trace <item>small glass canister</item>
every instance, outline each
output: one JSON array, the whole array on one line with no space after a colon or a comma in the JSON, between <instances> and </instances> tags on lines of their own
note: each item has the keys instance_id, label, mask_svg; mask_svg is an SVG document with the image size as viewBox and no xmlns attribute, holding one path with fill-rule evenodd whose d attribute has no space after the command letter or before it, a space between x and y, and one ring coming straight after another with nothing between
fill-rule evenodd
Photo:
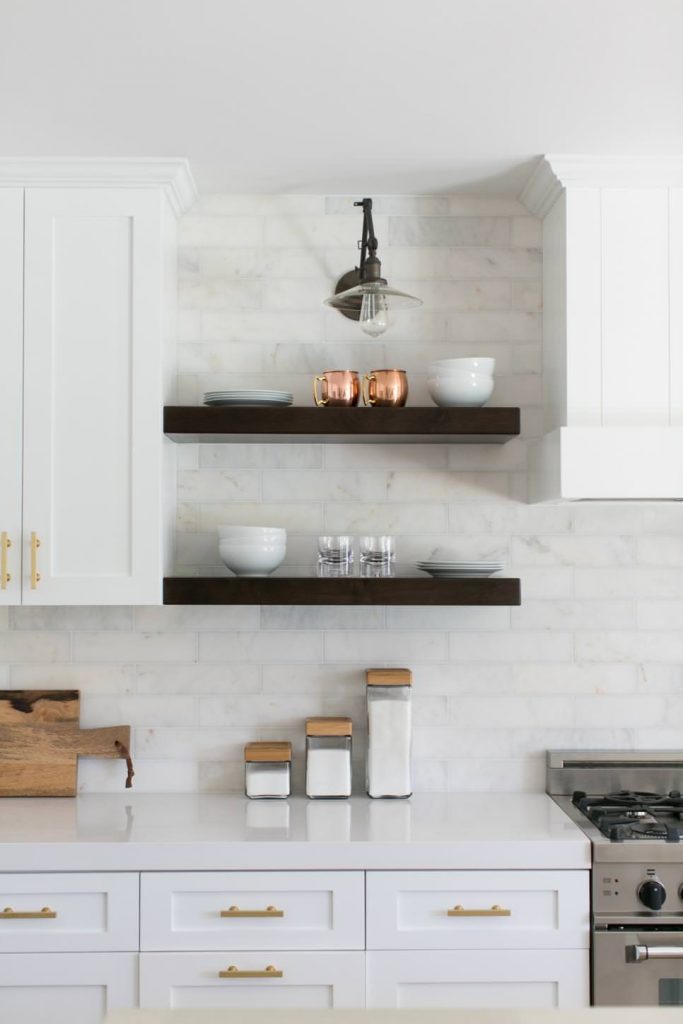
<instances>
[{"instance_id":1,"label":"small glass canister","mask_svg":"<svg viewBox=\"0 0 683 1024\"><path fill-rule=\"evenodd\" d=\"M306 793L309 798L333 798L342 799L351 796L352 776L351 758L352 738L352 722L350 718L340 717L320 717L306 719Z\"/></svg>"},{"instance_id":2,"label":"small glass canister","mask_svg":"<svg viewBox=\"0 0 683 1024\"><path fill-rule=\"evenodd\" d=\"M292 750L291 743L287 741L257 741L246 744L244 749L245 769L245 790L247 797L254 799L284 799L290 796L291 788L291 768Z\"/></svg>"},{"instance_id":3,"label":"small glass canister","mask_svg":"<svg viewBox=\"0 0 683 1024\"><path fill-rule=\"evenodd\" d=\"M412 672L407 669L372 669L366 671L368 720L367 789L371 798L406 798L412 794L411 771L412 710Z\"/></svg>"}]
</instances>

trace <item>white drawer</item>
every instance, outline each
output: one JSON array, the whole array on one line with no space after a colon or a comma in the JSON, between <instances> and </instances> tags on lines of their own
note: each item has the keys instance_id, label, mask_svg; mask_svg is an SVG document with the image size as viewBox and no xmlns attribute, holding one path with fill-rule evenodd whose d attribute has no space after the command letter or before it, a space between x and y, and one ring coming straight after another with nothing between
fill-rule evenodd
<instances>
[{"instance_id":1,"label":"white drawer","mask_svg":"<svg viewBox=\"0 0 683 1024\"><path fill-rule=\"evenodd\" d=\"M581 948L589 946L589 873L581 871L409 871L405 872L370 872L367 876L367 945L369 949L438 949Z\"/></svg>"},{"instance_id":2,"label":"white drawer","mask_svg":"<svg viewBox=\"0 0 683 1024\"><path fill-rule=\"evenodd\" d=\"M134 953L96 953L90 954L57 953L44 955L28 954L6 954L0 957L0 1020L5 1024L37 1024L45 1021L51 1024L102 1024L108 1010L134 1008L137 1004L138 974L138 956Z\"/></svg>"},{"instance_id":3,"label":"white drawer","mask_svg":"<svg viewBox=\"0 0 683 1024\"><path fill-rule=\"evenodd\" d=\"M269 950L364 949L364 876L362 872L185 872L181 873L143 873L141 889L141 950Z\"/></svg>"},{"instance_id":4,"label":"white drawer","mask_svg":"<svg viewBox=\"0 0 683 1024\"><path fill-rule=\"evenodd\" d=\"M137 950L139 937L139 876L135 873L34 873L28 874L0 874L0 952L88 952Z\"/></svg>"},{"instance_id":5,"label":"white drawer","mask_svg":"<svg viewBox=\"0 0 683 1024\"><path fill-rule=\"evenodd\" d=\"M533 1008L576 1008L589 1006L589 955L587 950L544 950L460 950L428 952L412 951L372 952L367 954L367 1007L375 1009L446 1009L467 1008L511 1010ZM511 1020L512 1016L505 1011L500 1019Z\"/></svg>"},{"instance_id":6,"label":"white drawer","mask_svg":"<svg viewBox=\"0 0 683 1024\"><path fill-rule=\"evenodd\" d=\"M219 953L145 953L140 956L140 1007L145 1008L199 1009L208 1008L242 1009L247 1008L298 1009L363 1008L365 995L365 955L361 952L297 952L265 951L257 953L230 951ZM259 974L268 973L266 977L244 977L245 972Z\"/></svg>"}]
</instances>

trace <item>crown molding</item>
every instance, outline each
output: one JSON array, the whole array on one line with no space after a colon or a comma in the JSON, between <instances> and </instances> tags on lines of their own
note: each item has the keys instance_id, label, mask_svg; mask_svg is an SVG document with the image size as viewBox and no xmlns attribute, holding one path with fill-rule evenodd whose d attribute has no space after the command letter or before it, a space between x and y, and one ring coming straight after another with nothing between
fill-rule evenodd
<instances>
[{"instance_id":1,"label":"crown molding","mask_svg":"<svg viewBox=\"0 0 683 1024\"><path fill-rule=\"evenodd\" d=\"M569 188L672 187L683 187L683 155L666 156L580 155L550 155L541 157L518 198L536 216L545 217L562 192Z\"/></svg>"},{"instance_id":2,"label":"crown molding","mask_svg":"<svg viewBox=\"0 0 683 1024\"><path fill-rule=\"evenodd\" d=\"M175 214L179 216L187 211L199 197L188 160L183 158L165 159L94 158L90 159L54 158L31 158L27 159L0 159L0 186L63 187L105 187L158 189L166 195Z\"/></svg>"}]
</instances>

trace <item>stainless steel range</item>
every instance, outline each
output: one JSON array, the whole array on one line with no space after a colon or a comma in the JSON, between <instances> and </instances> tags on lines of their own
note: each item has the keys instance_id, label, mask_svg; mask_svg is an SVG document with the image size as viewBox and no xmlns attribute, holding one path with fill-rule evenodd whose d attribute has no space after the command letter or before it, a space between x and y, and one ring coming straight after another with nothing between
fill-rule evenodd
<instances>
[{"instance_id":1,"label":"stainless steel range","mask_svg":"<svg viewBox=\"0 0 683 1024\"><path fill-rule=\"evenodd\" d=\"M593 852L592 887L592 1002L596 1005L628 1005L683 1006L683 751L550 751L547 756L547 792L591 840Z\"/></svg>"}]
</instances>

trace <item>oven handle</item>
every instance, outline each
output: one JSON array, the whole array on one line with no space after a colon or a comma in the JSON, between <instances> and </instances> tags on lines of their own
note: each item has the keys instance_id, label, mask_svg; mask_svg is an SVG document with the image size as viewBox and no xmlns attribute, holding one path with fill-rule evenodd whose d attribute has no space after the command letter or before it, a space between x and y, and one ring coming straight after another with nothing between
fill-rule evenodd
<instances>
[{"instance_id":1,"label":"oven handle","mask_svg":"<svg viewBox=\"0 0 683 1024\"><path fill-rule=\"evenodd\" d=\"M626 947L626 961L630 963L636 963L643 962L650 959L683 959L683 946L657 946L635 945Z\"/></svg>"}]
</instances>

